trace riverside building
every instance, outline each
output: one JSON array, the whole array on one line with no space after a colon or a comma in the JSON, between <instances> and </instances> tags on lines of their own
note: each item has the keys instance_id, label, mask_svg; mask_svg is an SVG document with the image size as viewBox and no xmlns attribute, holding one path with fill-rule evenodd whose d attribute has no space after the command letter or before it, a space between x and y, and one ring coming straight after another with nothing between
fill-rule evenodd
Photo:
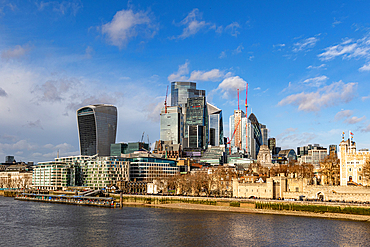
<instances>
[{"instance_id":1,"label":"riverside building","mask_svg":"<svg viewBox=\"0 0 370 247\"><path fill-rule=\"evenodd\" d=\"M100 156L110 156L110 145L115 143L117 126L117 109L114 105L100 104L96 104L83 107L77 110L77 118L79 135L80 147L80 151L81 155L87 155L89 156L97 154Z\"/></svg>"}]
</instances>

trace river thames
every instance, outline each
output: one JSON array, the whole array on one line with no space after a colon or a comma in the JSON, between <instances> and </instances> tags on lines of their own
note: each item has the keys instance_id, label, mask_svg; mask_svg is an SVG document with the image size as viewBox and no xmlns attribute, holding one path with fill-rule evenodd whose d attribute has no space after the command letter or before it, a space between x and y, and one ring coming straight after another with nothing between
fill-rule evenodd
<instances>
[{"instance_id":1,"label":"river thames","mask_svg":"<svg viewBox=\"0 0 370 247\"><path fill-rule=\"evenodd\" d=\"M102 208L23 201L18 201L13 198L0 196L0 220L1 224L0 239L0 246L370 246L370 223L316 218L272 215L262 215L222 212L200 211L137 207L125 207L121 209Z\"/></svg>"}]
</instances>

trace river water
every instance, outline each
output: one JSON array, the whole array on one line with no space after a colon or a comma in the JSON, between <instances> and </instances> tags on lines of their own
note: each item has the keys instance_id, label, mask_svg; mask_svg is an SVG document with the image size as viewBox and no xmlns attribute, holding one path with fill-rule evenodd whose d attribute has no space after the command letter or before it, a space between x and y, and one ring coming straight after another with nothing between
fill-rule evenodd
<instances>
[{"instance_id":1,"label":"river water","mask_svg":"<svg viewBox=\"0 0 370 247\"><path fill-rule=\"evenodd\" d=\"M244 214L237 213L183 210L139 207L125 207L121 209L102 208L26 201L17 201L12 198L0 196L0 246L370 246L370 223L288 216Z\"/></svg>"}]
</instances>

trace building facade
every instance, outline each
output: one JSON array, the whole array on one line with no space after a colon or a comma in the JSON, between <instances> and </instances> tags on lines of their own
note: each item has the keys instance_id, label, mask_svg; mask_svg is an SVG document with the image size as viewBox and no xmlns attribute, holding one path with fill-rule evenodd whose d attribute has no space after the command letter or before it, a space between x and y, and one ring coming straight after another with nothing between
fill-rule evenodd
<instances>
[{"instance_id":1,"label":"building facade","mask_svg":"<svg viewBox=\"0 0 370 247\"><path fill-rule=\"evenodd\" d=\"M187 82L173 81L175 82L171 82L171 106L181 106L183 111L185 111L186 103L187 105L187 100L188 98L201 97L205 97L205 90L197 90L196 87L196 83L194 82Z\"/></svg>"},{"instance_id":2,"label":"building facade","mask_svg":"<svg viewBox=\"0 0 370 247\"><path fill-rule=\"evenodd\" d=\"M130 181L142 181L151 182L155 179L159 179L166 178L177 175L180 171L180 167L176 165L176 161L172 160L158 158L148 157L139 157L130 159Z\"/></svg>"},{"instance_id":3,"label":"building facade","mask_svg":"<svg viewBox=\"0 0 370 247\"><path fill-rule=\"evenodd\" d=\"M81 155L89 155L89 156L97 154L100 156L110 156L110 145L115 143L117 126L117 109L114 105L98 104L96 105L91 105L83 107L77 110L77 118L79 135L80 147L80 151Z\"/></svg>"},{"instance_id":4,"label":"building facade","mask_svg":"<svg viewBox=\"0 0 370 247\"><path fill-rule=\"evenodd\" d=\"M209 126L207 106L205 97L197 97L193 98L188 98L187 100L186 117L185 124L184 143L190 148L195 148L195 147L199 148L206 149L208 142L208 130ZM199 138L200 134L202 138ZM197 142L194 141L197 140Z\"/></svg>"},{"instance_id":5,"label":"building facade","mask_svg":"<svg viewBox=\"0 0 370 247\"><path fill-rule=\"evenodd\" d=\"M314 145L309 144L309 145L301 147L297 147L297 151L298 161L301 163L306 163L311 164L315 166L315 168L320 168L320 162L321 162L327 157L328 153L327 148L322 147L318 144L314 144Z\"/></svg>"},{"instance_id":6,"label":"building facade","mask_svg":"<svg viewBox=\"0 0 370 247\"><path fill-rule=\"evenodd\" d=\"M358 184L364 185L368 185L368 181L364 178L363 171L363 167L366 162L370 160L370 154L368 149L365 149L357 151L356 148L356 143L351 139L344 141L344 137L339 145L339 149L340 169L340 185L343 186Z\"/></svg>"},{"instance_id":7,"label":"building facade","mask_svg":"<svg viewBox=\"0 0 370 247\"><path fill-rule=\"evenodd\" d=\"M224 144L223 142L224 136L223 129L223 125L222 110L208 103L207 104L207 110L209 115L208 120L209 118L209 144L212 146L219 146Z\"/></svg>"},{"instance_id":8,"label":"building facade","mask_svg":"<svg viewBox=\"0 0 370 247\"><path fill-rule=\"evenodd\" d=\"M179 144L183 143L184 129L184 120L182 112L182 108L179 106L170 106L172 107L167 107L162 109L160 115L160 140L165 141L172 141L174 145L175 144Z\"/></svg>"}]
</instances>

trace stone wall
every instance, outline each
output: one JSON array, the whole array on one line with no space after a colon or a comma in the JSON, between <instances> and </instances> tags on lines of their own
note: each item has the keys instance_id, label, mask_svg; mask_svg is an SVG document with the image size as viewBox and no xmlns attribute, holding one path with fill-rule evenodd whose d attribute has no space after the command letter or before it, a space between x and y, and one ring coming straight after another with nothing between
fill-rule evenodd
<instances>
[{"instance_id":1,"label":"stone wall","mask_svg":"<svg viewBox=\"0 0 370 247\"><path fill-rule=\"evenodd\" d=\"M343 201L350 202L354 201L359 202L370 202L370 187L354 186L329 186L309 185L305 185L302 190L297 192L295 191L287 191L283 194L285 199L299 199L301 195L306 199L322 199L326 201Z\"/></svg>"}]
</instances>

